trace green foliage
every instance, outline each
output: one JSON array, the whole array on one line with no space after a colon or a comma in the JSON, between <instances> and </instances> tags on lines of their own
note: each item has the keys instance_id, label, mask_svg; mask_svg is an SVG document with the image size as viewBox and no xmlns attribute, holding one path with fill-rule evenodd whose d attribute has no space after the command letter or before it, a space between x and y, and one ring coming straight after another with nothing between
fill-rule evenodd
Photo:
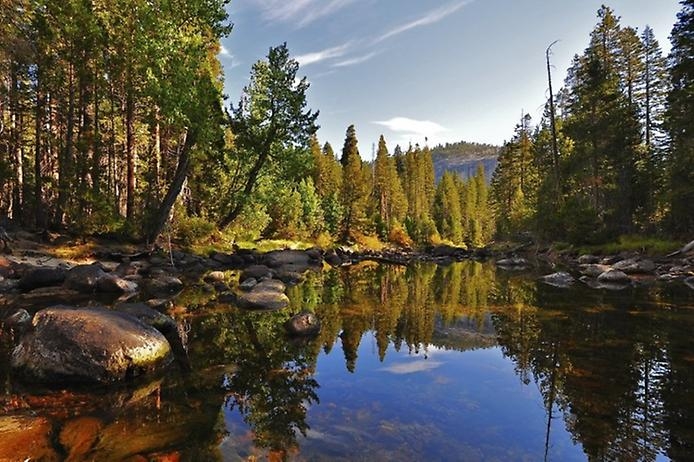
<instances>
[{"instance_id":1,"label":"green foliage","mask_svg":"<svg viewBox=\"0 0 694 462\"><path fill-rule=\"evenodd\" d=\"M366 217L366 209L371 181L369 173L362 165L362 161L358 151L356 133L354 125L350 125L347 130L340 162L342 166L342 185L340 198L343 209L343 218L340 232L344 240L349 240L358 232L364 229L364 221Z\"/></svg>"},{"instance_id":2,"label":"green foliage","mask_svg":"<svg viewBox=\"0 0 694 462\"><path fill-rule=\"evenodd\" d=\"M184 246L189 246L207 239L216 231L216 225L208 220L200 217L180 215L176 217L172 223L173 233L176 239L180 241Z\"/></svg>"}]
</instances>

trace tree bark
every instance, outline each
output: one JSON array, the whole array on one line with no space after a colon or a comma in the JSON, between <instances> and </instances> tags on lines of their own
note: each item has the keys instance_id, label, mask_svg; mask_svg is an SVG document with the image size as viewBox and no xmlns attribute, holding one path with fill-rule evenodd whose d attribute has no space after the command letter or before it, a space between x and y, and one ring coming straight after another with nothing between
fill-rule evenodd
<instances>
[{"instance_id":1,"label":"tree bark","mask_svg":"<svg viewBox=\"0 0 694 462\"><path fill-rule=\"evenodd\" d=\"M185 137L185 141L178 160L176 171L168 190L157 212L150 228L146 234L146 240L148 244L153 244L162 232L166 223L169 219L172 208L181 191L189 170L191 159L191 151L196 142L197 134L195 130L189 130Z\"/></svg>"}]
</instances>

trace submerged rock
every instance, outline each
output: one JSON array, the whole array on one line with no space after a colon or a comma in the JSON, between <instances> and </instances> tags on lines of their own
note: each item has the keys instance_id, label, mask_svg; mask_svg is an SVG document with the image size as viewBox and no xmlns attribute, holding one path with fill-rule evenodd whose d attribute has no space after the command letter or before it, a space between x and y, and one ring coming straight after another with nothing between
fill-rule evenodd
<instances>
[{"instance_id":1,"label":"submerged rock","mask_svg":"<svg viewBox=\"0 0 694 462\"><path fill-rule=\"evenodd\" d=\"M0 416L0 461L27 461L32 460L49 462L63 460L52 446L53 423L44 417L22 416Z\"/></svg>"},{"instance_id":2,"label":"submerged rock","mask_svg":"<svg viewBox=\"0 0 694 462\"><path fill-rule=\"evenodd\" d=\"M160 297L170 295L178 292L183 289L183 282L178 278L164 274L160 274L146 281L146 287L149 294L155 297Z\"/></svg>"},{"instance_id":3,"label":"submerged rock","mask_svg":"<svg viewBox=\"0 0 694 462\"><path fill-rule=\"evenodd\" d=\"M311 336L316 335L320 332L321 326L319 319L312 313L307 311L303 311L286 321L285 328L290 335L297 336Z\"/></svg>"},{"instance_id":4,"label":"submerged rock","mask_svg":"<svg viewBox=\"0 0 694 462\"><path fill-rule=\"evenodd\" d=\"M575 281L575 280L571 274L564 272L559 272L547 275L540 278L540 281L544 283L555 287L564 288L570 287Z\"/></svg>"},{"instance_id":5,"label":"submerged rock","mask_svg":"<svg viewBox=\"0 0 694 462\"><path fill-rule=\"evenodd\" d=\"M170 345L163 334L129 314L100 308L90 309L79 309L64 307L54 307L38 311L33 318L34 330L24 336L12 353L11 364L20 376L29 381L51 384L72 383L112 383L155 371L169 364L173 358Z\"/></svg>"}]
</instances>

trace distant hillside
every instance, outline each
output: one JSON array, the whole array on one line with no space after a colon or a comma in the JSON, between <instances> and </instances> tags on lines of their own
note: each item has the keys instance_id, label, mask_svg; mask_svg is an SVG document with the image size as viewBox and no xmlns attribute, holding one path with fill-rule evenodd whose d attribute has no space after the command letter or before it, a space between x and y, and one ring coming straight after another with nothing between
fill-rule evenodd
<instances>
[{"instance_id":1,"label":"distant hillside","mask_svg":"<svg viewBox=\"0 0 694 462\"><path fill-rule=\"evenodd\" d=\"M497 165L497 158L499 153L500 147L488 144L472 143L463 141L456 143L447 143L444 145L439 145L431 149L436 178L437 182L446 170L457 172L463 179L467 179L475 174L478 165L481 164L484 166L487 182L491 182L491 176Z\"/></svg>"}]
</instances>

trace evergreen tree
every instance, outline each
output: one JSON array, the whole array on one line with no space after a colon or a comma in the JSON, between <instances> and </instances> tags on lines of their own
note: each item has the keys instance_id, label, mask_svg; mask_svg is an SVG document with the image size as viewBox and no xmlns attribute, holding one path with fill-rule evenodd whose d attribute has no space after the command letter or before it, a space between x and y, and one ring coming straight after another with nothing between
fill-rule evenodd
<instances>
[{"instance_id":1,"label":"evergreen tree","mask_svg":"<svg viewBox=\"0 0 694 462\"><path fill-rule=\"evenodd\" d=\"M407 203L397 171L396 162L394 158L389 155L384 137L381 135L379 139L378 149L375 161L374 170L374 186L373 195L376 205L377 221L381 223L383 230L383 234L387 236L391 232L395 226L401 224L407 211Z\"/></svg>"},{"instance_id":2,"label":"evergreen tree","mask_svg":"<svg viewBox=\"0 0 694 462\"><path fill-rule=\"evenodd\" d=\"M455 244L463 243L463 228L462 209L460 199L460 192L455 179L457 174L446 171L443 175L438 185L435 198L434 207L434 217L437 228L442 238L449 240Z\"/></svg>"},{"instance_id":3,"label":"evergreen tree","mask_svg":"<svg viewBox=\"0 0 694 462\"><path fill-rule=\"evenodd\" d=\"M670 157L668 162L670 197L670 225L673 231L683 234L690 233L694 228L694 215L691 210L694 203L694 125L694 92L694 39L694 0L681 0L682 7L671 34L672 47L670 57L671 90L668 98L669 106L667 113L667 127L671 138Z\"/></svg>"},{"instance_id":4,"label":"evergreen tree","mask_svg":"<svg viewBox=\"0 0 694 462\"><path fill-rule=\"evenodd\" d=\"M344 209L341 233L343 239L348 240L353 236L356 231L359 231L365 218L366 202L368 195L368 187L369 183L365 176L361 158L358 149L358 142L356 136L356 131L354 125L350 125L347 130L341 157L340 162L342 166L342 175L341 202Z\"/></svg>"}]
</instances>

